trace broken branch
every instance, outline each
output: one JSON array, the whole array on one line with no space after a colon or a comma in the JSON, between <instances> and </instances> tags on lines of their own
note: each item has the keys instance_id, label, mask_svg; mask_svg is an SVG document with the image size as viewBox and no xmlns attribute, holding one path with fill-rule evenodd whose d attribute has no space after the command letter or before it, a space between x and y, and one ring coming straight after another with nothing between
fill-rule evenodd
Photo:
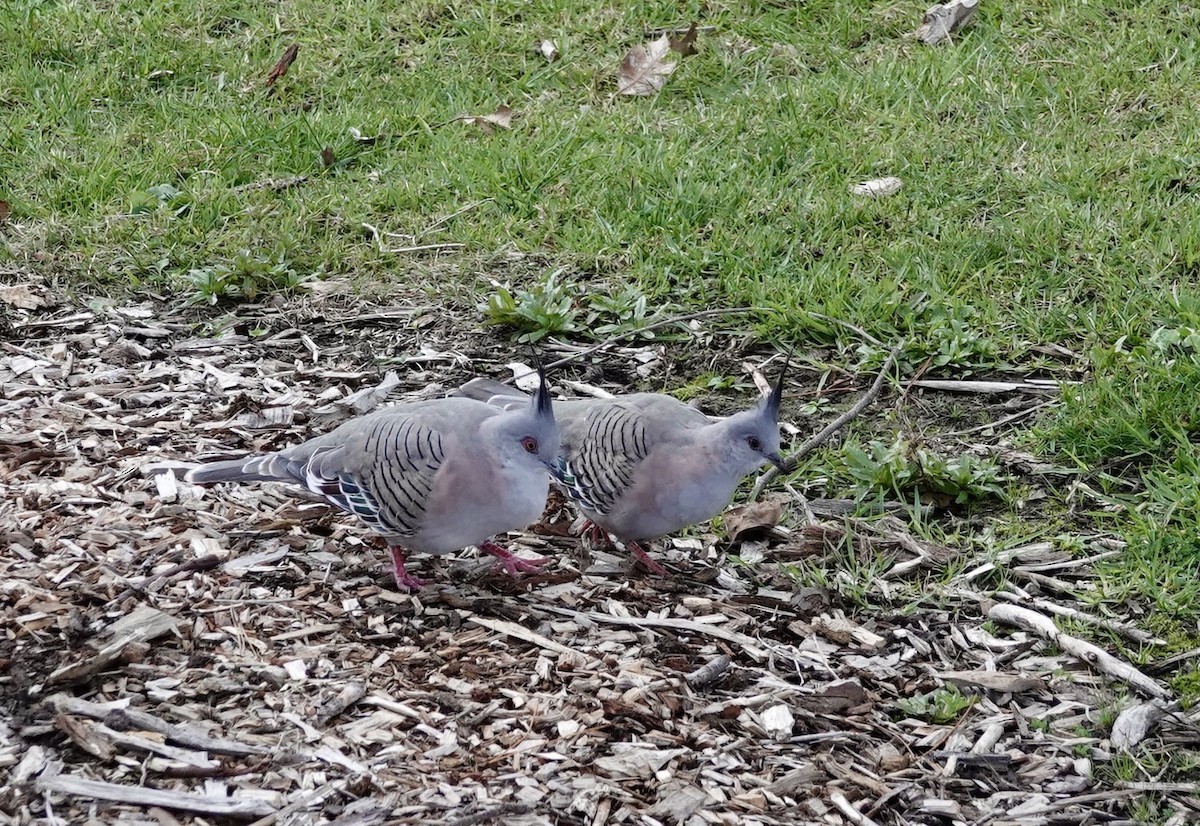
<instances>
[{"instance_id":1,"label":"broken branch","mask_svg":"<svg viewBox=\"0 0 1200 826\"><path fill-rule=\"evenodd\" d=\"M827 441L835 433L860 414L880 393L884 380L897 359L905 341L901 340L894 346L871 387L853 406L835 419L821 431L809 439L798 449L784 460L783 468L772 467L757 480L749 497L750 501L756 500L768 484L781 474L789 473L795 469L802 458Z\"/></svg>"}]
</instances>

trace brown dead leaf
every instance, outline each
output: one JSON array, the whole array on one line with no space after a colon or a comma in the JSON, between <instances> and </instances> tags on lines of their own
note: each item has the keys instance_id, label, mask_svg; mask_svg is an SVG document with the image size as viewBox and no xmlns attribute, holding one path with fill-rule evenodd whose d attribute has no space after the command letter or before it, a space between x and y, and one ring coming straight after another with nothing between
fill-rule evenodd
<instances>
[{"instance_id":1,"label":"brown dead leaf","mask_svg":"<svg viewBox=\"0 0 1200 826\"><path fill-rule=\"evenodd\" d=\"M19 309L34 310L47 305L49 302L29 284L17 284L15 285L0 285L0 302L10 305Z\"/></svg>"},{"instance_id":2,"label":"brown dead leaf","mask_svg":"<svg viewBox=\"0 0 1200 826\"><path fill-rule=\"evenodd\" d=\"M496 128L509 129L514 118L519 115L506 105L501 105L493 113L486 115L470 115L462 116L459 120L476 125L487 134L492 134Z\"/></svg>"},{"instance_id":3,"label":"brown dead leaf","mask_svg":"<svg viewBox=\"0 0 1200 826\"><path fill-rule=\"evenodd\" d=\"M336 163L336 157L332 148L327 146L321 150L320 156L323 165L326 169L332 166Z\"/></svg>"},{"instance_id":4,"label":"brown dead leaf","mask_svg":"<svg viewBox=\"0 0 1200 826\"><path fill-rule=\"evenodd\" d=\"M7 222L11 213L11 208L9 202L6 200L0 199L0 224L8 223Z\"/></svg>"},{"instance_id":5,"label":"brown dead leaf","mask_svg":"<svg viewBox=\"0 0 1200 826\"><path fill-rule=\"evenodd\" d=\"M665 34L658 39L646 45L635 46L625 57L619 70L618 89L619 94L635 96L650 96L660 91L669 77L677 67L676 63L664 61L664 58L671 49L670 37Z\"/></svg>"},{"instance_id":6,"label":"brown dead leaf","mask_svg":"<svg viewBox=\"0 0 1200 826\"><path fill-rule=\"evenodd\" d=\"M266 86L271 87L279 78L284 76L298 55L299 44L291 44L287 49L281 58L272 69L266 81Z\"/></svg>"},{"instance_id":7,"label":"brown dead leaf","mask_svg":"<svg viewBox=\"0 0 1200 826\"><path fill-rule=\"evenodd\" d=\"M697 53L696 45L697 35L697 22L692 22L686 32L681 37L670 37L669 40L670 49L685 57L693 55Z\"/></svg>"},{"instance_id":8,"label":"brown dead leaf","mask_svg":"<svg viewBox=\"0 0 1200 826\"><path fill-rule=\"evenodd\" d=\"M548 62L554 62L559 58L560 54L556 44L552 41L547 39L543 39L536 42L534 46L534 50L541 54Z\"/></svg>"},{"instance_id":9,"label":"brown dead leaf","mask_svg":"<svg viewBox=\"0 0 1200 826\"><path fill-rule=\"evenodd\" d=\"M861 713L870 703L870 698L860 683L851 679L832 682L810 694L802 696L799 701L806 709L815 713L832 714L844 713L856 708Z\"/></svg>"},{"instance_id":10,"label":"brown dead leaf","mask_svg":"<svg viewBox=\"0 0 1200 826\"><path fill-rule=\"evenodd\" d=\"M725 513L723 519L730 541L740 541L755 531L772 528L777 525L782 515L782 504L778 498L772 497L746 505L734 508Z\"/></svg>"}]
</instances>

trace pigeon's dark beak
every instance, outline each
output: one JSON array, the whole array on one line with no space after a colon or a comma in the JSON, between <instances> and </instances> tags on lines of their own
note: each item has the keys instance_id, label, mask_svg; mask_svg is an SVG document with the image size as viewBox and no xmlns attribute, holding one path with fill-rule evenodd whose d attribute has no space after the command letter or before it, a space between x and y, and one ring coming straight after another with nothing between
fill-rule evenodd
<instances>
[{"instance_id":1,"label":"pigeon's dark beak","mask_svg":"<svg viewBox=\"0 0 1200 826\"><path fill-rule=\"evenodd\" d=\"M787 472L787 468L785 460L779 453L775 452L776 453L765 454L765 458L770 462L781 472Z\"/></svg>"}]
</instances>

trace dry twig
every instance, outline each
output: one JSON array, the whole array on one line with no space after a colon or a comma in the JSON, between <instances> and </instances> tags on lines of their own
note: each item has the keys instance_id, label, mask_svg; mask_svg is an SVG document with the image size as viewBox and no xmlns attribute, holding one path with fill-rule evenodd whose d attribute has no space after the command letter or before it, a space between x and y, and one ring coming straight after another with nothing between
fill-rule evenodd
<instances>
[{"instance_id":1,"label":"dry twig","mask_svg":"<svg viewBox=\"0 0 1200 826\"><path fill-rule=\"evenodd\" d=\"M1093 644L1059 631L1052 619L1030 610L1006 604L995 604L988 611L989 619L1026 629L1054 642L1058 647L1103 672L1130 685L1148 696L1168 700L1171 696L1169 691L1131 665L1104 651Z\"/></svg>"},{"instance_id":2,"label":"dry twig","mask_svg":"<svg viewBox=\"0 0 1200 826\"><path fill-rule=\"evenodd\" d=\"M750 501L756 500L768 484L781 474L789 473L795 469L802 458L823 444L847 423L859 415L880 393L884 380L898 357L904 342L900 341L894 346L871 387L857 402L818 433L809 439L784 460L783 470L773 466L756 481L749 497Z\"/></svg>"}]
</instances>

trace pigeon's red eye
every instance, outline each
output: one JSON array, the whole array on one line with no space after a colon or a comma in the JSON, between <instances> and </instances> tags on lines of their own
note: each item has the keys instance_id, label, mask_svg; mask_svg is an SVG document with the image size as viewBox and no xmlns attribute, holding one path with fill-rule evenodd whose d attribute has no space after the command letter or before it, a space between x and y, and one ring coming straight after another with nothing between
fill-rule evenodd
<instances>
[{"instance_id":1,"label":"pigeon's red eye","mask_svg":"<svg viewBox=\"0 0 1200 826\"><path fill-rule=\"evenodd\" d=\"M538 443L535 438L526 436L522 439L521 443L525 450L530 453L536 453L538 449Z\"/></svg>"}]
</instances>

